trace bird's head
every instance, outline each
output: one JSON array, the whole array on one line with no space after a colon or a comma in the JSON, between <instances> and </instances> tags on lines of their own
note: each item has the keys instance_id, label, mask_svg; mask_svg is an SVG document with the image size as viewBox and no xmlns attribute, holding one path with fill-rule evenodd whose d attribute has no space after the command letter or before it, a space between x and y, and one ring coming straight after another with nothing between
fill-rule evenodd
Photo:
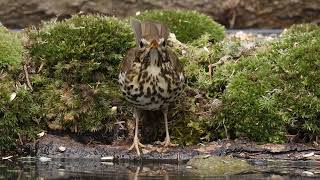
<instances>
[{"instance_id":1,"label":"bird's head","mask_svg":"<svg viewBox=\"0 0 320 180\"><path fill-rule=\"evenodd\" d=\"M136 43L138 48L143 52L142 55L143 55L142 59L146 59L145 57L149 57L151 58L147 58L150 62L148 63L152 64L156 63L157 64L161 63L161 62L165 57L165 52L167 44L167 41L169 33L168 29L165 25L158 23L148 21L142 22L132 19L131 24L135 33Z\"/></svg>"}]
</instances>

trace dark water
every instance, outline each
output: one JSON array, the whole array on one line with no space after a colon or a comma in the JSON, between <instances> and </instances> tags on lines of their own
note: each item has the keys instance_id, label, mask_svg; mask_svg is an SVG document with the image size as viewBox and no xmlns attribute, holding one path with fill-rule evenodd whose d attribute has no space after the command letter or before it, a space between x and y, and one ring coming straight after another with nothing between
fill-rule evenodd
<instances>
[{"instance_id":1,"label":"dark water","mask_svg":"<svg viewBox=\"0 0 320 180\"><path fill-rule=\"evenodd\" d=\"M213 176L209 175L203 175L199 174L185 164L173 164L153 163L155 162L132 164L134 163L125 163L103 162L99 160L94 160L76 159L70 160L61 159L42 162L33 158L28 158L11 161L0 161L0 179L51 179L81 179L85 180L96 179L114 179L118 180L127 179L138 180L143 179L176 179L180 180L201 179L253 179L268 179L272 180L293 179L320 179L320 162L314 161L251 161L250 163L254 165L255 169L250 172L245 172L241 174L229 175L217 175Z\"/></svg>"}]
</instances>

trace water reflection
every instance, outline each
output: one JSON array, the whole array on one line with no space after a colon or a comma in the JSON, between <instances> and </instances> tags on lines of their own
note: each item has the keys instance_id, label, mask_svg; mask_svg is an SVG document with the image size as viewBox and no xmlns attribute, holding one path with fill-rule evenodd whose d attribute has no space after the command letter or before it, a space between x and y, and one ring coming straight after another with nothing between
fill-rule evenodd
<instances>
[{"instance_id":1,"label":"water reflection","mask_svg":"<svg viewBox=\"0 0 320 180\"><path fill-rule=\"evenodd\" d=\"M268 179L272 180L293 179L313 179L316 177L320 178L320 172L319 163L315 161L311 161L307 162L303 161L250 161L257 169L253 171L235 175L226 176L222 175L218 176L204 176L191 169L184 164L167 164L151 162L147 162L135 164L131 163L124 163L102 162L98 160L72 159L57 159L45 162L42 162L33 158L26 158L13 161L2 161L0 164L0 179L85 179L114 179L119 180L126 179L133 180L156 179L175 179L179 180L200 179L254 179Z\"/></svg>"}]
</instances>

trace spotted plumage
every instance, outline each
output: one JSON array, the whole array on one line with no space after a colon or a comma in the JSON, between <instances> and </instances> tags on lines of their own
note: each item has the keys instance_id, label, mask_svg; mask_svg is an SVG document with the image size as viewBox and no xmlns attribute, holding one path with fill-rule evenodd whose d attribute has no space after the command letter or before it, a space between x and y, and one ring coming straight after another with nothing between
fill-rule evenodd
<instances>
[{"instance_id":1,"label":"spotted plumage","mask_svg":"<svg viewBox=\"0 0 320 180\"><path fill-rule=\"evenodd\" d=\"M180 94L183 85L184 77L182 70L178 71L172 64L175 63L171 61L178 61L174 55L170 50L166 48L163 56L159 56L160 60L154 64L151 64L148 59L148 54L144 54L138 48L134 48L129 51L127 57L131 57L128 55L134 55L132 60L128 58L125 60L131 60L130 64L131 64L130 68L124 69L124 65L119 77L119 80L121 89L127 100L131 103L136 107L145 110L157 110L169 105L169 103L174 102ZM168 57L173 56L173 59Z\"/></svg>"},{"instance_id":2,"label":"spotted plumage","mask_svg":"<svg viewBox=\"0 0 320 180\"><path fill-rule=\"evenodd\" d=\"M136 129L135 137L133 145L130 149L135 147L139 155L140 154L138 146L143 146L139 141L137 135L139 118L140 120L142 110L154 111L159 110L163 111L166 127L166 139L165 146L171 145L167 124L167 113L169 104L175 101L180 94L183 86L184 80L183 68L174 52L166 46L169 32L165 25L149 22L143 22L141 23L133 19L131 23L135 33L137 47L130 49L127 53L124 59L119 76L120 87L126 99L135 107Z\"/></svg>"}]
</instances>

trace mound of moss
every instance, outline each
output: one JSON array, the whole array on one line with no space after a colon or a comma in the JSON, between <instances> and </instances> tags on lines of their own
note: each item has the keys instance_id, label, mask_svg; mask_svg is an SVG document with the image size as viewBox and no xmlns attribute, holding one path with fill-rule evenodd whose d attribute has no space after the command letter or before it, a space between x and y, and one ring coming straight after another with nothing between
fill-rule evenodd
<instances>
[{"instance_id":1,"label":"mound of moss","mask_svg":"<svg viewBox=\"0 0 320 180\"><path fill-rule=\"evenodd\" d=\"M178 40L184 43L189 43L200 38L202 35L208 34L210 38L210 41L215 42L219 42L224 38L225 34L224 27L214 21L209 17L196 11L178 10L152 10L148 11L145 11L135 17L140 20L149 20L163 23L167 25L171 32L175 34Z\"/></svg>"},{"instance_id":2,"label":"mound of moss","mask_svg":"<svg viewBox=\"0 0 320 180\"><path fill-rule=\"evenodd\" d=\"M33 61L39 65L43 62L45 71L47 77L59 79L72 82L88 82L105 81L117 77L119 68L118 67L122 59L125 52L134 45L133 33L128 24L112 17L107 17L88 15L90 16L74 16L70 19L60 22L49 22L44 24L40 29L36 29L29 31L28 35L30 40L29 52Z\"/></svg>"},{"instance_id":3,"label":"mound of moss","mask_svg":"<svg viewBox=\"0 0 320 180\"><path fill-rule=\"evenodd\" d=\"M258 51L252 55L242 58L238 61L231 61L218 68L213 80L213 87L219 87L223 91L221 96L223 105L220 109L213 114L214 116L212 123L214 127L220 127L221 135L226 132L232 137L246 136L253 140L259 141L278 142L282 142L287 134L297 134L301 137L311 139L320 132L320 124L318 120L320 115L319 109L320 105L319 97L320 93L319 79L320 75L319 67L320 63L320 27L315 25L298 25L292 27L284 33L278 41L263 49Z\"/></svg>"},{"instance_id":4,"label":"mound of moss","mask_svg":"<svg viewBox=\"0 0 320 180\"><path fill-rule=\"evenodd\" d=\"M0 69L2 69L7 68L14 69L18 68L21 63L22 57L22 52L23 48L21 42L17 36L11 33L4 27L0 24Z\"/></svg>"},{"instance_id":5,"label":"mound of moss","mask_svg":"<svg viewBox=\"0 0 320 180\"><path fill-rule=\"evenodd\" d=\"M173 114L172 123L170 131L172 136L176 143L186 145L196 144L203 141L209 141L215 139L218 137L213 129L217 128L212 126L211 112L220 106L221 102L217 95L221 94L220 87L212 86L212 78L208 66L211 64L221 64L217 66L222 66L224 61L233 61L254 51L256 47L261 46L266 43L266 39L262 38L257 41L256 36L251 36L242 41L242 36L236 35L226 37L223 41L216 43L211 43L209 34L206 34L191 43L180 45L175 39L171 38L169 40L169 45L173 43L173 47L183 64L186 77L186 85L185 90L181 97L180 102L176 103L176 107L172 108ZM212 67L212 71L213 73L216 67Z\"/></svg>"},{"instance_id":6,"label":"mound of moss","mask_svg":"<svg viewBox=\"0 0 320 180\"><path fill-rule=\"evenodd\" d=\"M31 93L23 82L21 74L22 65L21 65L23 54L23 49L21 41L16 35L9 32L4 27L0 27L0 103L0 154L1 154L35 138L36 133L39 133L40 121L39 117L40 111L40 106L35 102Z\"/></svg>"},{"instance_id":7,"label":"mound of moss","mask_svg":"<svg viewBox=\"0 0 320 180\"><path fill-rule=\"evenodd\" d=\"M28 34L29 38L28 51L32 60L32 64L35 71L29 75L34 87L34 91L39 95L35 98L42 104L42 115L49 128L55 130L68 130L79 133L92 132L100 132L103 134L111 131L115 126L114 122L123 120L130 111L121 114L116 112L126 107L117 84L117 79L119 71L119 65L126 51L134 45L133 33L128 24L116 18L90 15L84 16L74 16L70 19L59 22L49 22L44 24L38 29L29 29Z\"/></svg>"},{"instance_id":8,"label":"mound of moss","mask_svg":"<svg viewBox=\"0 0 320 180\"><path fill-rule=\"evenodd\" d=\"M27 89L25 85L17 85L15 81L6 75L1 74L4 75L0 77L0 142L0 152L4 153L4 152L11 150L19 146L21 146L25 143L35 139L37 133L41 132L41 106L35 102L34 98L31 92Z\"/></svg>"}]
</instances>

